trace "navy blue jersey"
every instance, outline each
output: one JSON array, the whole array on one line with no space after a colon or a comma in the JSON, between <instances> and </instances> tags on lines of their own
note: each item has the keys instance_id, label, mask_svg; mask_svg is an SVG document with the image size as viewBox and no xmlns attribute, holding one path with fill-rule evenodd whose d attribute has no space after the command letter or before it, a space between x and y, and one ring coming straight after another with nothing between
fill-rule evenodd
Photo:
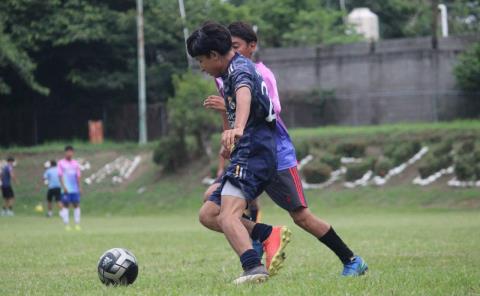
<instances>
[{"instance_id":1,"label":"navy blue jersey","mask_svg":"<svg viewBox=\"0 0 480 296\"><path fill-rule=\"evenodd\" d=\"M10 187L11 185L11 173L13 169L11 165L8 164L4 166L1 171L1 175L2 187Z\"/></svg>"},{"instance_id":2,"label":"navy blue jersey","mask_svg":"<svg viewBox=\"0 0 480 296\"><path fill-rule=\"evenodd\" d=\"M223 86L223 94L225 101L227 112L227 117L230 127L234 129L236 106L237 101L236 92L240 87L247 87L250 89L252 98L251 102L250 115L246 125L245 130L252 130L253 127L260 125L266 125L274 128L276 123L276 118L273 105L268 95L268 91L267 86L262 77L257 70L255 65L251 61L240 54L236 53L229 65L227 73L222 76Z\"/></svg>"},{"instance_id":3,"label":"navy blue jersey","mask_svg":"<svg viewBox=\"0 0 480 296\"><path fill-rule=\"evenodd\" d=\"M255 198L263 191L265 184L276 171L276 143L275 139L276 117L274 111L273 105L268 95L267 87L262 77L257 71L255 65L248 59L236 53L230 62L227 73L222 76L224 90L223 94L227 111L227 117L230 128L234 128L237 101L236 92L240 87L249 87L251 94L250 113L244 131L243 136L239 138L235 145L234 149L231 153L231 162L224 176L236 186L241 188L244 193L250 198Z\"/></svg>"}]
</instances>

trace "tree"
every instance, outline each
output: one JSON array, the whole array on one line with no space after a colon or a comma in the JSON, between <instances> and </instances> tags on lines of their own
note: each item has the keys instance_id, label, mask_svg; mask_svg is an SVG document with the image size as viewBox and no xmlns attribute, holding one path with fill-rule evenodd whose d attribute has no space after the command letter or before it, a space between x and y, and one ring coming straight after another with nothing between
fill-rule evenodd
<instances>
[{"instance_id":1,"label":"tree","mask_svg":"<svg viewBox=\"0 0 480 296\"><path fill-rule=\"evenodd\" d=\"M476 43L471 49L467 51L460 55L459 62L455 68L454 73L456 77L457 83L462 90L467 91L475 92L480 91L480 43Z\"/></svg>"}]
</instances>

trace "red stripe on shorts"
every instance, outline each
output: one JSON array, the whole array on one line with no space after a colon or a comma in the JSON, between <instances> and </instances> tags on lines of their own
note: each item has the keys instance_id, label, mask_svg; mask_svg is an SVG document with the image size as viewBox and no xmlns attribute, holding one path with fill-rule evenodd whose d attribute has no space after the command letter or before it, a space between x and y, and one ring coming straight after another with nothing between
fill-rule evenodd
<instances>
[{"instance_id":1,"label":"red stripe on shorts","mask_svg":"<svg viewBox=\"0 0 480 296\"><path fill-rule=\"evenodd\" d=\"M298 174L298 171L295 166L294 168L289 168L289 170L293 178L298 195L300 197L300 201L302 205L302 206L307 207L305 199L303 192L303 186L301 182L301 180Z\"/></svg>"}]
</instances>

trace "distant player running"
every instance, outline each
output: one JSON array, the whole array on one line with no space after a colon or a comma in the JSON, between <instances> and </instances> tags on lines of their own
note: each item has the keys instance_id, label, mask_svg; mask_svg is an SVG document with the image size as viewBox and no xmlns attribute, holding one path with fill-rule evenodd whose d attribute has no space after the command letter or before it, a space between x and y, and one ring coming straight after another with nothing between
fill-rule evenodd
<instances>
[{"instance_id":1,"label":"distant player running","mask_svg":"<svg viewBox=\"0 0 480 296\"><path fill-rule=\"evenodd\" d=\"M227 111L223 116L224 126L222 141L226 158L230 153L230 162L222 178L222 183L203 205L200 211L200 220L203 225L215 231L223 232L232 247L239 257L244 273L235 280L236 284L265 281L270 276L261 262L259 255L252 247L251 239L260 241L275 248L276 255L280 255L282 247L289 233L285 227L275 229L269 225L258 223L242 218L243 212L249 203L260 195L276 171L275 115L264 82L251 61L233 51L231 37L227 29L217 23L208 23L191 34L187 41L188 53L198 61L202 70L214 77L222 77Z\"/></svg>"},{"instance_id":2,"label":"distant player running","mask_svg":"<svg viewBox=\"0 0 480 296\"><path fill-rule=\"evenodd\" d=\"M301 181L297 169L297 162L295 154L295 150L285 125L279 116L281 109L275 78L273 74L263 63L260 62L255 65L266 83L277 117L277 151L278 171L272 182L267 186L266 191L275 203L284 209L288 211L296 224L317 238L335 253L344 265L342 275L347 276L356 276L364 274L368 267L362 258L353 253L336 233L330 224L318 218L308 209ZM251 59L256 49L257 41L257 37L250 25L242 22L237 22L231 24L228 28L232 36L232 43L235 50L246 57ZM225 111L225 105L224 100L215 96L210 96L205 103L206 107L221 111ZM221 81L217 81L217 85L221 85Z\"/></svg>"},{"instance_id":3,"label":"distant player running","mask_svg":"<svg viewBox=\"0 0 480 296\"><path fill-rule=\"evenodd\" d=\"M1 189L4 202L1 214L3 216L14 216L13 207L15 199L15 196L12 185L12 180L17 182L16 176L15 176L13 164L14 164L15 160L12 156L7 158L7 163L1 170Z\"/></svg>"},{"instance_id":4,"label":"distant player running","mask_svg":"<svg viewBox=\"0 0 480 296\"><path fill-rule=\"evenodd\" d=\"M80 167L77 161L73 159L74 153L74 148L71 146L65 146L65 158L59 161L58 166L58 173L63 191L62 204L64 205L60 211L60 216L63 220L66 230L70 232L71 228L69 222L69 210L70 204L73 208L73 213L75 225L75 230L81 230L80 223L81 212L80 208L81 188L81 176Z\"/></svg>"},{"instance_id":5,"label":"distant player running","mask_svg":"<svg viewBox=\"0 0 480 296\"><path fill-rule=\"evenodd\" d=\"M50 166L44 173L43 178L47 183L48 188L47 195L47 209L48 207L47 217L52 217L53 213L53 201L55 201L60 211L61 211L62 207L61 196L62 198L61 186L57 164L55 160L50 160Z\"/></svg>"}]
</instances>

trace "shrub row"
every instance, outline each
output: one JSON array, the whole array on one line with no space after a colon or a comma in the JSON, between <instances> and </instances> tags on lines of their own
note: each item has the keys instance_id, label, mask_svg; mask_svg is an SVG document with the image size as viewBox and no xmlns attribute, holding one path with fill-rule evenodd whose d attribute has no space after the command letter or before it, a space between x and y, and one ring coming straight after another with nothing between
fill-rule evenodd
<instances>
[{"instance_id":1,"label":"shrub row","mask_svg":"<svg viewBox=\"0 0 480 296\"><path fill-rule=\"evenodd\" d=\"M390 144L385 147L384 151L384 155L391 159L395 167L405 162L415 155L421 148L420 142L416 141L410 141L412 142L394 143Z\"/></svg>"}]
</instances>

